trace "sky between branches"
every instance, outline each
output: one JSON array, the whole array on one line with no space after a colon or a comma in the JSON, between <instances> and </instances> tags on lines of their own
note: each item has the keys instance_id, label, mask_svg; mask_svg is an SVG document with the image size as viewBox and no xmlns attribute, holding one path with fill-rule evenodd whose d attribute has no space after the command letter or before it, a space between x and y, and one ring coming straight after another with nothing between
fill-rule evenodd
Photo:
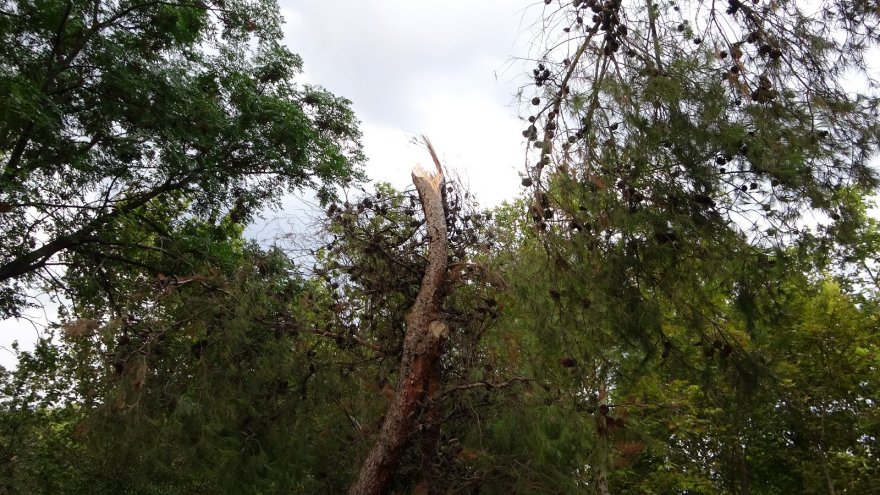
<instances>
[{"instance_id":1,"label":"sky between branches","mask_svg":"<svg viewBox=\"0 0 880 495\"><path fill-rule=\"evenodd\" d=\"M323 86L337 95L350 99L362 126L369 178L403 188L410 187L410 172L415 164L430 161L421 145L411 143L413 136L428 134L445 164L457 173L484 207L493 207L520 192L519 171L523 169L524 149L516 95L527 66L519 57L529 56L531 39L544 3L525 0L363 0L356 2L337 0L280 0L286 44L303 58L306 67L302 81ZM42 308L28 311L28 319L0 321L0 366L11 368L17 363L9 345L18 340L22 350L30 350L48 320L53 321L57 307L47 296L37 296ZM289 197L279 212L271 212L248 229L247 234L269 243L290 228L308 230L300 220L313 214L302 198Z\"/></svg>"}]
</instances>

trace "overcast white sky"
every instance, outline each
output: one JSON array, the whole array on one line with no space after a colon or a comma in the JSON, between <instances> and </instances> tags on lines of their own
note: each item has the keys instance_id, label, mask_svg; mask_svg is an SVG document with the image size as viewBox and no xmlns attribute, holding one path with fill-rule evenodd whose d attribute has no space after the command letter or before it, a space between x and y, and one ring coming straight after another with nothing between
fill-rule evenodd
<instances>
[{"instance_id":1,"label":"overcast white sky","mask_svg":"<svg viewBox=\"0 0 880 495\"><path fill-rule=\"evenodd\" d=\"M525 67L513 58L527 56L534 22L541 13L542 2L524 0L280 0L285 26L285 42L305 60L305 79L351 100L362 126L369 178L404 188L410 186L410 172L416 163L431 163L424 149L409 142L414 135L428 134L445 165L458 173L483 206L492 207L520 192L518 173L523 167L524 150L521 133L524 124L517 118L516 94ZM16 361L10 349L11 341L18 340L23 349L31 349L39 330L30 321L0 321L0 366L13 367ZM248 231L265 238L280 234L277 226L256 225ZM45 309L29 314L38 323L54 316L55 308L49 303ZM302 208L294 198L284 203L290 210Z\"/></svg>"},{"instance_id":2,"label":"overcast white sky","mask_svg":"<svg viewBox=\"0 0 880 495\"><path fill-rule=\"evenodd\" d=\"M429 161L422 149L407 142L414 135L426 133L445 162L464 176L485 206L493 206L519 192L517 174L523 163L522 124L516 117L515 92L522 81L523 66L511 59L527 55L532 23L541 10L533 0L395 0L347 1L281 0L287 44L304 58L307 80L323 85L336 94L349 98L362 123L369 177L403 187L409 185L409 172L416 161Z\"/></svg>"}]
</instances>

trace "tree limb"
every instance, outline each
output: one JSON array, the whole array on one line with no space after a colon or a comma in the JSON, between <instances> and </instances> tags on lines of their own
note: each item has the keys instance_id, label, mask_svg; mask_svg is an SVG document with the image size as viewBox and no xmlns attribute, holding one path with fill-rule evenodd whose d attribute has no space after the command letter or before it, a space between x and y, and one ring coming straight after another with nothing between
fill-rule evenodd
<instances>
[{"instance_id":1,"label":"tree limb","mask_svg":"<svg viewBox=\"0 0 880 495\"><path fill-rule=\"evenodd\" d=\"M445 396L457 391L466 390L477 388L485 388L488 390L508 387L520 383L530 383L532 379L524 377L515 377L503 382L493 382L485 381L463 384L450 387L443 391L442 395Z\"/></svg>"},{"instance_id":2,"label":"tree limb","mask_svg":"<svg viewBox=\"0 0 880 495\"><path fill-rule=\"evenodd\" d=\"M80 229L68 234L60 236L44 244L39 248L24 254L0 266L0 283L25 274L45 266L50 258L61 251L87 243L93 240L92 233L111 220L135 210L143 206L153 199L165 193L186 187L191 181L191 175L177 182L167 182L129 201L109 212L99 216L87 223Z\"/></svg>"}]
</instances>

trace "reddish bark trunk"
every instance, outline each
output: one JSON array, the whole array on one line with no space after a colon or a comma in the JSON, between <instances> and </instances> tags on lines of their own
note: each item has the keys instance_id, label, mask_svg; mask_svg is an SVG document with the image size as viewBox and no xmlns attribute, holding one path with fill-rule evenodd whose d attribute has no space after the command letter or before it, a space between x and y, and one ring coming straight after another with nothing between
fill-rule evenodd
<instances>
[{"instance_id":1,"label":"reddish bark trunk","mask_svg":"<svg viewBox=\"0 0 880 495\"><path fill-rule=\"evenodd\" d=\"M385 492L399 464L400 459L415 428L420 411L430 390L436 390L438 375L436 371L442 351L443 344L448 335L448 328L440 317L440 309L446 277L448 248L444 205L442 191L442 169L434 151L426 138L425 142L437 167L437 175L418 169L412 175L424 211L429 238L428 263L416 301L407 316L407 327L401 359L399 381L376 442L363 463L358 478L349 490L350 495L378 495Z\"/></svg>"}]
</instances>

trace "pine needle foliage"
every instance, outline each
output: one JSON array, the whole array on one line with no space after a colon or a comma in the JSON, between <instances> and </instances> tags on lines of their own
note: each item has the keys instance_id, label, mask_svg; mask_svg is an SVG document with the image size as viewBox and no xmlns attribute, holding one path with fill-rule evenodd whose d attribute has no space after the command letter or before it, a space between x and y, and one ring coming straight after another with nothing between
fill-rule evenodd
<instances>
[{"instance_id":1,"label":"pine needle foliage","mask_svg":"<svg viewBox=\"0 0 880 495\"><path fill-rule=\"evenodd\" d=\"M607 493L610 484L651 493L745 493L756 488L764 466L737 449L749 444L741 410L754 406L752 395L777 383L779 364L768 358L774 337L787 333L794 303L832 277L855 304L876 292L875 259L876 222L866 215L879 182L873 163L878 146L877 93L868 54L877 44L877 13L856 4L819 3L816 14L793 2L693 2L547 1L530 83L521 90L528 121L522 134L531 149L523 180L527 195L521 210L532 226L521 226L519 245L526 249L515 262L524 275L514 287L529 331L541 336L535 354L544 364L543 375L572 401L586 400L586 412L597 419L597 434L583 483L597 493ZM683 407L684 433L650 433L656 420ZM637 462L645 462L664 473L648 480ZM623 485L621 473L633 473L644 485ZM709 461L723 452L730 456L716 468ZM799 477L792 483L820 488ZM867 303L863 317L871 318L873 304ZM874 369L861 376L873 384Z\"/></svg>"}]
</instances>

